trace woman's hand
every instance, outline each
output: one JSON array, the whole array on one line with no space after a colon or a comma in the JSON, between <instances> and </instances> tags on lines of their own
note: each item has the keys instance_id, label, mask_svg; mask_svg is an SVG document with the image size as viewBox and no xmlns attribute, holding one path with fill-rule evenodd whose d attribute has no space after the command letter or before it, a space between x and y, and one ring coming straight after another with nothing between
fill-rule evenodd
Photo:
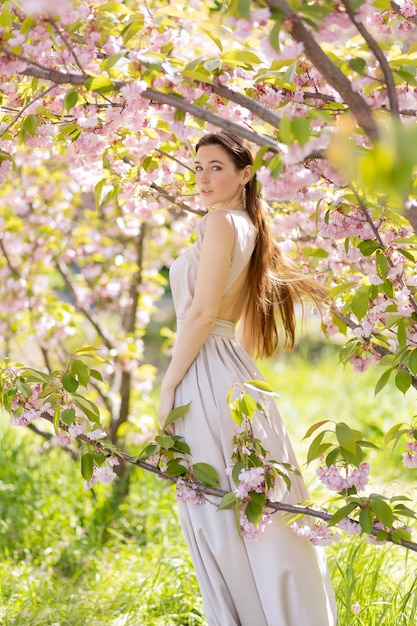
<instances>
[{"instance_id":1,"label":"woman's hand","mask_svg":"<svg viewBox=\"0 0 417 626\"><path fill-rule=\"evenodd\" d=\"M161 386L160 399L158 409L158 418L162 429L169 414L174 406L174 399L175 389L171 387L167 387ZM174 424L172 424L165 429L170 434L175 434Z\"/></svg>"}]
</instances>

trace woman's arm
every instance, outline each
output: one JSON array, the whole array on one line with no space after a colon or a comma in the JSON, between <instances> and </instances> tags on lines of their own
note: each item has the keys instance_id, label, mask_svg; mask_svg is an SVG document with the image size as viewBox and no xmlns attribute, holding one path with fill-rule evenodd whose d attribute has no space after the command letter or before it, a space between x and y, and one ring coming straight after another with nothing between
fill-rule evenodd
<instances>
[{"instance_id":1,"label":"woman's arm","mask_svg":"<svg viewBox=\"0 0 417 626\"><path fill-rule=\"evenodd\" d=\"M173 406L175 388L182 379L203 345L216 321L229 272L235 234L232 218L226 211L216 210L208 215L201 250L194 297L190 308L178 334L172 359L164 377L161 387L161 396L158 414L159 419L162 425Z\"/></svg>"}]
</instances>

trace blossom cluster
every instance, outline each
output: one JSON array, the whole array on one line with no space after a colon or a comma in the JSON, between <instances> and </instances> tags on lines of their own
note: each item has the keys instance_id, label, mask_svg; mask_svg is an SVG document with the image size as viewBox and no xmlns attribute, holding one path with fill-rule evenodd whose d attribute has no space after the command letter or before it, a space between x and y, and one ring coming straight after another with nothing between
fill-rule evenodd
<instances>
[{"instance_id":1,"label":"blossom cluster","mask_svg":"<svg viewBox=\"0 0 417 626\"><path fill-rule=\"evenodd\" d=\"M342 536L325 522L317 520L314 524L310 525L306 524L302 525L298 522L293 522L290 527L293 532L298 536L308 539L313 545L322 546L330 545L331 543L339 541Z\"/></svg>"},{"instance_id":2,"label":"blossom cluster","mask_svg":"<svg viewBox=\"0 0 417 626\"><path fill-rule=\"evenodd\" d=\"M411 468L417 468L417 440L415 436L417 431L411 430L409 433L410 441L405 441L405 447L407 452L403 453L402 457L402 461L405 466Z\"/></svg>"},{"instance_id":3,"label":"blossom cluster","mask_svg":"<svg viewBox=\"0 0 417 626\"><path fill-rule=\"evenodd\" d=\"M176 499L186 501L193 505L205 504L205 498L203 493L197 486L194 481L186 479L179 477L176 482Z\"/></svg>"},{"instance_id":4,"label":"blossom cluster","mask_svg":"<svg viewBox=\"0 0 417 626\"><path fill-rule=\"evenodd\" d=\"M329 466L321 466L315 470L321 482L330 490L337 492L347 491L353 487L358 492L364 490L369 480L370 466L368 462L364 462L357 467L352 468L346 463L339 465L333 464Z\"/></svg>"}]
</instances>

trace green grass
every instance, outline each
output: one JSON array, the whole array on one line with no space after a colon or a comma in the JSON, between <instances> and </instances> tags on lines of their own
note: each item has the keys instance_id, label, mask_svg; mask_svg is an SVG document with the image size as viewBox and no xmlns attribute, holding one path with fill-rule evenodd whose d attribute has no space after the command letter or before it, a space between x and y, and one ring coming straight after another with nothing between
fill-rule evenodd
<instances>
[{"instance_id":1,"label":"green grass","mask_svg":"<svg viewBox=\"0 0 417 626\"><path fill-rule=\"evenodd\" d=\"M190 557L180 530L172 486L139 469L132 472L130 494L119 506L112 509L111 486L100 486L94 492L85 490L77 465L59 448L47 451L40 440L26 429L8 426L7 418L3 416L0 446L0 626L7 626L187 626L206 625ZM372 390L380 372L375 370L359 375L338 365L335 351L314 352L302 345L299 353L282 356L262 368L267 380L280 394L278 404L300 460L304 458L309 443L301 439L310 424L322 419L343 420L362 429L367 437L381 443L384 430L397 421L409 421L415 410L415 396L404 396L390 386L375 398ZM338 602L341 626L404 626L417 620L416 587L417 555L397 546L372 546L363 541L344 535L341 541L326 548ZM371 464L376 470L372 488L389 493L400 490L414 495L414 472L401 470L400 449L393 455L389 449L371 453ZM312 495L324 501L327 494L320 488L312 465L304 470ZM354 614L352 607L357 602L361 608L358 616Z\"/></svg>"}]
</instances>

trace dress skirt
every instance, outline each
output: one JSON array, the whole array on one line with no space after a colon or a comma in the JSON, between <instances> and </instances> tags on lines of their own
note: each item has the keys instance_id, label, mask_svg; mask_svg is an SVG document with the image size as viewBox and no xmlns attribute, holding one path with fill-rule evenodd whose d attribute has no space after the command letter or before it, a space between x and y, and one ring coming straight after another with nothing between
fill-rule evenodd
<instances>
[{"instance_id":1,"label":"dress skirt","mask_svg":"<svg viewBox=\"0 0 417 626\"><path fill-rule=\"evenodd\" d=\"M279 513L272 515L272 521L256 541L243 539L238 535L234 510L218 510L219 499L208 495L206 503L199 505L182 500L178 503L182 528L191 553L202 598L208 626L334 626L336 622L336 607L323 549L312 545L308 539L296 535L283 522ZM234 337L234 323L218 319L213 330L176 390L175 407L192 402L186 415L176 422L176 434L181 435L190 446L193 463L204 462L213 466L219 474L221 488L232 492L235 486L227 470L231 466L232 440L237 425L231 417L226 398L231 386L253 379L261 380L262 376L251 358ZM254 436L259 439L271 458L298 466L288 437L274 401L270 396L250 391L266 409L269 418L257 413L253 417ZM273 500L296 504L309 499L302 477L292 475L290 492L283 481L277 480Z\"/></svg>"}]
</instances>

